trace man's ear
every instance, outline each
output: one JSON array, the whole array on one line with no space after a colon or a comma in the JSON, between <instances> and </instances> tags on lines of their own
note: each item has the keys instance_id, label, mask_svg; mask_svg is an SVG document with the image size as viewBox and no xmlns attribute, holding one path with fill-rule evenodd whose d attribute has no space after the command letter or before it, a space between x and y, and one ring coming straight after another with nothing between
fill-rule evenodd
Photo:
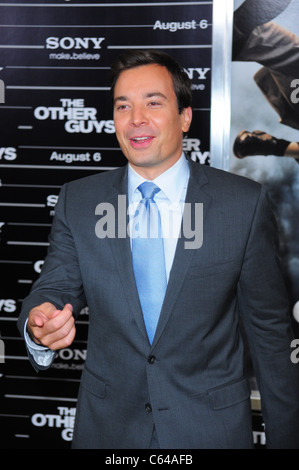
<instances>
[{"instance_id":1,"label":"man's ear","mask_svg":"<svg viewBox=\"0 0 299 470\"><path fill-rule=\"evenodd\" d=\"M192 108L190 107L188 107L183 109L181 114L182 124L182 129L183 133L189 132L188 131L189 129L191 124L192 118Z\"/></svg>"}]
</instances>

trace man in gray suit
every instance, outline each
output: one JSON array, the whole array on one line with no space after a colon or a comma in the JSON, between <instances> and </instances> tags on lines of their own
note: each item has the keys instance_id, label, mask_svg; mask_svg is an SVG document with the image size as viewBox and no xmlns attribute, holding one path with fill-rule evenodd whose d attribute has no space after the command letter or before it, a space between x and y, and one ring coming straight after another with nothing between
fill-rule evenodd
<instances>
[{"instance_id":1,"label":"man in gray suit","mask_svg":"<svg viewBox=\"0 0 299 470\"><path fill-rule=\"evenodd\" d=\"M85 305L89 305L90 321L86 362L81 379L73 441L73 448L139 449L144 448L181 449L210 448L253 448L249 380L244 364L244 340L240 328L241 321L248 341L261 396L268 448L299 448L299 384L298 367L290 360L292 335L289 318L289 306L278 261L275 225L265 192L257 182L189 161L182 152L182 137L188 130L192 119L190 81L182 68L166 54L149 50L127 52L112 66L112 86L116 135L128 163L125 167L72 182L63 186L55 212L48 253L40 277L24 302L19 321L20 332L24 332L30 360L37 370L50 367L57 349L68 347L75 337L74 319ZM155 301L161 286L160 282L141 296L133 254L135 240L126 229L127 205L136 207L141 198L139 187L145 181L154 182L160 190L153 199L161 214L167 287L153 338L147 332L142 299ZM171 218L173 231L165 237L166 224ZM140 255L146 262L146 250ZM152 274L152 264L146 274Z\"/></svg>"}]
</instances>

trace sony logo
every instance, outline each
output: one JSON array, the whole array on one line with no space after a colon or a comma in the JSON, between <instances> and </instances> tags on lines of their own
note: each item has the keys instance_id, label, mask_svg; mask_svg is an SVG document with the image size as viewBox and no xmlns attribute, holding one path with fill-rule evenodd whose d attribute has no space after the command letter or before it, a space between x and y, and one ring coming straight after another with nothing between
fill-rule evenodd
<instances>
[{"instance_id":1,"label":"sony logo","mask_svg":"<svg viewBox=\"0 0 299 470\"><path fill-rule=\"evenodd\" d=\"M196 78L197 76L198 80L204 80L208 77L206 77L207 74L210 70L210 68L186 68L184 69L188 76L191 80Z\"/></svg>"},{"instance_id":2,"label":"sony logo","mask_svg":"<svg viewBox=\"0 0 299 470\"><path fill-rule=\"evenodd\" d=\"M46 40L46 49L58 49L59 47L66 50L73 49L87 49L91 48L96 49L101 49L101 43L106 39L103 37L65 37L61 38L57 37L47 37Z\"/></svg>"}]
</instances>

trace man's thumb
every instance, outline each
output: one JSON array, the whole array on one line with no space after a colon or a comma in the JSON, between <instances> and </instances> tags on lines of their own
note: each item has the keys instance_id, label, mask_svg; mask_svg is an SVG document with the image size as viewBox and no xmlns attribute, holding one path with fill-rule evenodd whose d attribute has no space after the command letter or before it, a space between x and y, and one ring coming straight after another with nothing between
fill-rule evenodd
<instances>
[{"instance_id":1,"label":"man's thumb","mask_svg":"<svg viewBox=\"0 0 299 470\"><path fill-rule=\"evenodd\" d=\"M31 316L30 321L30 326L33 327L43 327L45 320L42 315L41 315L37 313L33 313Z\"/></svg>"}]
</instances>

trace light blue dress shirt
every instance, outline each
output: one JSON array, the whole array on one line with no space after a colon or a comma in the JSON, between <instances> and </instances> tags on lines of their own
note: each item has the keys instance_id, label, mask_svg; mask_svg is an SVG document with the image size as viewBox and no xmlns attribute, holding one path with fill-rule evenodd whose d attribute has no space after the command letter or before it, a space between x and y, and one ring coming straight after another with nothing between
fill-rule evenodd
<instances>
[{"instance_id":1,"label":"light blue dress shirt","mask_svg":"<svg viewBox=\"0 0 299 470\"><path fill-rule=\"evenodd\" d=\"M178 238L180 235L182 217L189 178L189 165L183 153L179 160L173 166L152 181L162 190L156 194L154 198L158 206L161 217L162 233L164 244L165 263L167 279L168 280L176 248ZM140 175L129 165L128 172L128 192L129 214L133 217L135 213L137 206L141 199L141 193L137 188L142 183L147 180Z\"/></svg>"}]
</instances>

